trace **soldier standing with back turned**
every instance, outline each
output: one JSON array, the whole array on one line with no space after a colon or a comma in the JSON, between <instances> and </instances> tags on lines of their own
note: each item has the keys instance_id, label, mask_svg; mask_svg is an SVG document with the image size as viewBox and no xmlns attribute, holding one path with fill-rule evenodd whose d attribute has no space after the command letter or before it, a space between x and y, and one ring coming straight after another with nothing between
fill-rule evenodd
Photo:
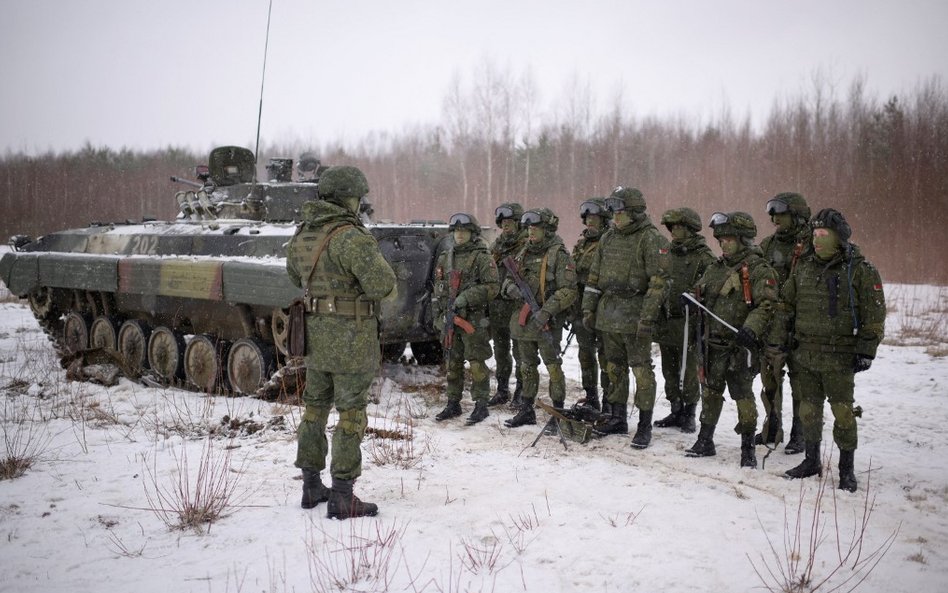
<instances>
[{"instance_id":1,"label":"soldier standing with back turned","mask_svg":"<svg viewBox=\"0 0 948 593\"><path fill-rule=\"evenodd\" d=\"M805 460L784 474L789 478L803 478L823 473L820 452L823 421L823 404L828 399L834 417L833 438L839 449L838 488L853 492L858 488L854 470L854 452L857 447L857 427L854 409L854 374L870 369L878 346L883 338L886 309L882 283L878 271L862 256L858 247L850 242L851 228L841 213L832 209L823 209L812 220L814 253L800 261L784 287L783 298L792 306L795 347L791 352L790 378L794 393L801 394L800 412L805 442Z\"/></svg>"},{"instance_id":2,"label":"soldier standing with back turned","mask_svg":"<svg viewBox=\"0 0 948 593\"><path fill-rule=\"evenodd\" d=\"M303 470L302 508L313 508L320 502L327 501L327 517L341 519L378 514L378 505L362 501L353 494L353 484L361 474L361 444L367 424L366 408L369 390L380 364L379 320L380 300L394 297L397 277L383 258L376 240L363 225L359 216L360 199L369 192L367 180L358 168L346 166L329 167L320 178L318 187L319 201L307 202L303 208L303 222L288 245L286 266L291 282L304 289L306 313L306 387L303 397L305 408L299 427L296 466ZM325 432L329 414L334 405L338 412L338 422L333 434L331 467L332 489L328 489L321 483L320 472L325 468L328 445Z\"/></svg>"},{"instance_id":3,"label":"soldier standing with back turned","mask_svg":"<svg viewBox=\"0 0 948 593\"><path fill-rule=\"evenodd\" d=\"M608 400L611 406L610 415L597 423L596 430L604 434L624 434L628 433L627 406L629 395L629 366L636 381L635 404L639 409L639 419L636 432L631 441L632 448L645 448L649 446L652 434L652 418L657 386L651 356L653 331L668 287L667 261L669 244L647 217L645 199L639 189L619 187L614 189L605 204L613 215L613 226L603 237L589 272L584 292L582 307L585 327L603 333L610 386Z\"/></svg>"}]
</instances>

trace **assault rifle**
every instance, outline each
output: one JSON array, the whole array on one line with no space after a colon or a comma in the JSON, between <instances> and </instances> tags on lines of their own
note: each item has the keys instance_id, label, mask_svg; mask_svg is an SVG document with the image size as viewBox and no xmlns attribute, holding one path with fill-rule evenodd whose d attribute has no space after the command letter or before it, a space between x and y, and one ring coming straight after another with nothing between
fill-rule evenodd
<instances>
[{"instance_id":1,"label":"assault rifle","mask_svg":"<svg viewBox=\"0 0 948 593\"><path fill-rule=\"evenodd\" d=\"M529 313L535 316L539 312L541 308L534 295L533 290L520 273L515 259L511 256L508 256L503 259L503 264L510 276L510 278L516 285L520 291L525 304L520 313L519 322L522 327L526 324L527 313ZM540 328L540 333L553 349L559 353L559 344L547 326Z\"/></svg>"},{"instance_id":2,"label":"assault rifle","mask_svg":"<svg viewBox=\"0 0 948 593\"><path fill-rule=\"evenodd\" d=\"M471 323L456 314L455 303L460 288L461 280L461 271L452 269L449 273L449 288L448 301L445 313L444 326L442 333L442 344L446 351L450 351L453 346L455 326L460 327L466 334L473 334L475 329Z\"/></svg>"}]
</instances>

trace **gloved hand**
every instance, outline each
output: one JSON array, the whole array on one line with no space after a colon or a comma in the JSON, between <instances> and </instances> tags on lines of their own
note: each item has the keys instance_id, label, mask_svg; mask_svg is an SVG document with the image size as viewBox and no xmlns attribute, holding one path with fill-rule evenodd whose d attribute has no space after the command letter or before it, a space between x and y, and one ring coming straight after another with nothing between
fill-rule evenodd
<instances>
[{"instance_id":1,"label":"gloved hand","mask_svg":"<svg viewBox=\"0 0 948 593\"><path fill-rule=\"evenodd\" d=\"M508 282L503 286L504 295L507 299L514 300L521 300L522 296L521 292L519 288L516 284L512 282Z\"/></svg>"},{"instance_id":2,"label":"gloved hand","mask_svg":"<svg viewBox=\"0 0 948 593\"><path fill-rule=\"evenodd\" d=\"M455 299L454 305L457 312L461 310L466 309L468 303L465 294L461 292Z\"/></svg>"},{"instance_id":3,"label":"gloved hand","mask_svg":"<svg viewBox=\"0 0 948 593\"><path fill-rule=\"evenodd\" d=\"M870 368L873 360L873 358L865 355L860 354L856 354L853 366L854 373L858 373L867 370Z\"/></svg>"},{"instance_id":4,"label":"gloved hand","mask_svg":"<svg viewBox=\"0 0 948 593\"><path fill-rule=\"evenodd\" d=\"M737 334L736 339L738 345L748 349L756 349L758 346L758 340L754 331L746 327L741 327Z\"/></svg>"},{"instance_id":5,"label":"gloved hand","mask_svg":"<svg viewBox=\"0 0 948 593\"><path fill-rule=\"evenodd\" d=\"M640 320L637 326L636 339L641 340L647 339L650 341L653 334L654 328L654 323L648 320Z\"/></svg>"},{"instance_id":6,"label":"gloved hand","mask_svg":"<svg viewBox=\"0 0 948 593\"><path fill-rule=\"evenodd\" d=\"M542 330L546 328L552 316L549 312L541 308L537 313L533 315L532 320L536 325L538 329Z\"/></svg>"},{"instance_id":7,"label":"gloved hand","mask_svg":"<svg viewBox=\"0 0 948 593\"><path fill-rule=\"evenodd\" d=\"M583 312L582 321L583 325L587 330L591 331L595 331L596 319L596 312L591 310L587 310Z\"/></svg>"},{"instance_id":8,"label":"gloved hand","mask_svg":"<svg viewBox=\"0 0 948 593\"><path fill-rule=\"evenodd\" d=\"M684 295L687 293L683 293L679 295L679 303L683 309L686 305L693 307L694 303Z\"/></svg>"}]
</instances>

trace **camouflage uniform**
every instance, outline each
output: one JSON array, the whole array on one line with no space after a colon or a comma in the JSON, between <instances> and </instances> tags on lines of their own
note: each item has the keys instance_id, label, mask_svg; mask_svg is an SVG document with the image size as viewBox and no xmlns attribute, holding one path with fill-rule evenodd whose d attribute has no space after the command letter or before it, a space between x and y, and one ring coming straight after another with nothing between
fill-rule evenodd
<instances>
[{"instance_id":1,"label":"camouflage uniform","mask_svg":"<svg viewBox=\"0 0 948 593\"><path fill-rule=\"evenodd\" d=\"M345 504L352 504L352 483L361 473L361 443L367 423L366 411L368 391L380 365L379 323L380 300L395 295L396 277L391 267L383 258L375 239L363 225L357 213L358 201L354 210L338 203L322 201L306 203L303 210L303 222L287 247L287 270L292 283L306 290L306 386L303 398L306 407L299 426L296 465L304 470L304 490L308 475L315 473L315 483L319 482L318 473L325 468L328 449L325 431L331 407L336 406L339 418L333 437L330 473L333 479L333 492L349 489ZM333 167L329 179L348 179L354 167ZM335 516L330 497L330 515ZM363 176L364 193L369 190ZM321 181L320 195L325 197ZM327 181L327 192L333 187Z\"/></svg>"},{"instance_id":2,"label":"camouflage uniform","mask_svg":"<svg viewBox=\"0 0 948 593\"><path fill-rule=\"evenodd\" d=\"M703 393L700 418L701 428L697 443L687 452L694 456L710 456L715 454L712 437L723 407L725 387L738 407L738 423L734 429L741 437L741 467L756 467L754 440L757 418L757 410L752 385L754 377L759 371L759 351L756 336L763 336L769 329L777 296L777 276L752 240L756 233L756 226L751 216L742 212L726 214L717 213L711 217L715 238L737 237L736 253L723 255L710 265L696 284L695 291L701 301L712 313L740 331L736 334L718 321L705 315L707 348L706 361L706 388Z\"/></svg>"},{"instance_id":3,"label":"camouflage uniform","mask_svg":"<svg viewBox=\"0 0 948 593\"><path fill-rule=\"evenodd\" d=\"M516 363L515 379L516 385L514 400L519 397L522 386L519 353L516 343L512 348L509 326L509 321L514 312L519 309L519 302L506 297L502 291L490 303L489 309L490 321L490 328L495 364L495 377L497 385L497 392L488 405L497 405L510 401L509 386L509 379ZM526 242L526 231L522 229L511 235L501 233L495 238L490 251L498 270L499 280L502 284L507 274L501 263L505 257L516 256ZM518 203L504 203L495 210L496 220L498 227L505 218L514 218L518 224L524 210ZM507 207L511 213L509 217L501 215Z\"/></svg>"},{"instance_id":4,"label":"camouflage uniform","mask_svg":"<svg viewBox=\"0 0 948 593\"><path fill-rule=\"evenodd\" d=\"M811 230L808 223L810 211L805 199L799 194L787 192L777 195L767 203L767 212L776 223L779 214L791 217L791 226L781 229L762 240L760 245L765 258L778 274L778 288L783 286L798 261L812 253ZM761 354L761 380L762 384L761 401L766 415L761 432L754 438L757 444L779 443L782 429L782 410L774 408L778 401L778 389L782 388L784 374L783 369L787 359L789 335L788 328L790 318L789 307L780 299L775 305L772 329L764 339ZM792 415L791 434L785 449L788 454L803 452L803 443L799 413L799 397L792 389Z\"/></svg>"},{"instance_id":5,"label":"camouflage uniform","mask_svg":"<svg viewBox=\"0 0 948 593\"><path fill-rule=\"evenodd\" d=\"M645 213L645 201L638 189L618 187L605 202L613 213L615 225L603 235L588 274L582 305L585 323L603 334L607 372L611 383L607 399L611 405L611 416L598 426L602 433L627 434L627 404L629 396L629 381L628 372L630 365L636 382L635 403L639 410L639 427L632 441L633 448L648 447L651 437L652 413L657 389L651 356L652 332L668 287L668 242L653 225ZM631 221L620 229L620 211L631 217Z\"/></svg>"},{"instance_id":6,"label":"camouflage uniform","mask_svg":"<svg viewBox=\"0 0 948 593\"><path fill-rule=\"evenodd\" d=\"M444 335L448 302L451 290L450 283L451 271L460 272L460 285L455 296L454 313L471 324L475 331L469 335L459 327L455 327L447 364L447 385L448 413L444 418L459 415L464 381L464 360L469 361L472 377L471 396L484 419L487 415L486 410L489 393L489 370L484 362L492 356L489 331L488 305L496 296L499 290L497 267L480 237L480 228L473 216L463 215L473 222L465 227L473 227L471 239L460 245L453 244L440 254L435 267L433 302L435 327Z\"/></svg>"},{"instance_id":7,"label":"camouflage uniform","mask_svg":"<svg viewBox=\"0 0 948 593\"><path fill-rule=\"evenodd\" d=\"M801 260L783 288L783 298L793 309L794 347L790 355L790 379L794 392L801 394L800 413L806 445L806 459L797 467L785 473L792 478L807 477L821 472L820 453L824 401L828 400L835 419L832 437L839 449L839 487L851 491L857 489L853 467L854 451L857 447L857 427L854 409L854 373L868 369L883 337L886 308L881 278L876 268L862 256L858 247L848 242L852 230L838 211L826 209L817 214L813 221L816 234L821 228L832 229L841 245L828 259L815 252Z\"/></svg>"},{"instance_id":8,"label":"camouflage uniform","mask_svg":"<svg viewBox=\"0 0 948 593\"><path fill-rule=\"evenodd\" d=\"M523 326L520 322L526 303L521 294L518 307L508 320L511 336L518 345L521 359L521 373L523 382L522 405L519 412L505 423L510 427L535 423L534 401L538 393L539 379L538 369L541 358L548 372L550 397L555 407L563 407L565 400L565 377L562 370L559 345L561 340L563 324L569 315L570 307L576 297L576 283L575 266L560 237L555 234L558 219L549 209L538 209L525 212L521 221L523 226L534 224L544 229L544 238L538 243L527 242L515 258L520 275L530 287L533 295L540 307L541 317L527 315ZM504 293L515 299L520 292L509 275L504 282ZM543 218L541 223L529 222L532 214ZM552 340L544 337L542 328L548 327Z\"/></svg>"},{"instance_id":9,"label":"camouflage uniform","mask_svg":"<svg viewBox=\"0 0 948 593\"><path fill-rule=\"evenodd\" d=\"M582 322L582 298L577 298L572 307L571 322L571 329L577 340L578 359L580 364L582 387L586 395L585 404L597 410L600 408L598 393L598 384L601 379L604 393L608 392L609 381L605 366L604 343L601 335L596 331L585 328ZM581 204L580 213L585 225L589 214L599 216L603 226L599 229L587 226L574 246L572 256L576 266L577 286L578 295L583 294L587 277L594 257L598 250L600 240L610 217L603 198L592 198Z\"/></svg>"},{"instance_id":10,"label":"camouflage uniform","mask_svg":"<svg viewBox=\"0 0 948 593\"><path fill-rule=\"evenodd\" d=\"M667 417L655 422L657 427L678 427L684 432L695 432L695 410L700 397L697 369L697 358L693 349L693 341L689 339L686 353L684 381L680 386L685 326L685 308L681 302L681 294L691 290L706 269L715 259L703 236L697 233L701 230L701 221L698 213L689 208L679 208L666 211L663 215L661 222L672 233L672 227L679 226L681 236L673 238L670 249L669 266L669 291L660 316L657 337L661 355L661 364L665 385L665 393L671 407L671 412Z\"/></svg>"}]
</instances>

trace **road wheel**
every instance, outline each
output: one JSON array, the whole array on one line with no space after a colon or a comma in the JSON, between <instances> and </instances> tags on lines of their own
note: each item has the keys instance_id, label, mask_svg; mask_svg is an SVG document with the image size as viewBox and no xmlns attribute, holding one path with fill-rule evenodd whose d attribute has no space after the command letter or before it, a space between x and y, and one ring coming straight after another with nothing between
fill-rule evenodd
<instances>
[{"instance_id":1,"label":"road wheel","mask_svg":"<svg viewBox=\"0 0 948 593\"><path fill-rule=\"evenodd\" d=\"M121 325L117 337L117 349L125 359L127 366L136 373L140 373L141 370L148 367L147 354L147 348L148 340L151 334L151 327L146 323L139 320L127 320Z\"/></svg>"},{"instance_id":2,"label":"road wheel","mask_svg":"<svg viewBox=\"0 0 948 593\"><path fill-rule=\"evenodd\" d=\"M227 359L227 377L233 391L240 394L252 395L268 380L274 365L274 356L272 347L254 338L240 338L231 347Z\"/></svg>"},{"instance_id":3,"label":"road wheel","mask_svg":"<svg viewBox=\"0 0 948 593\"><path fill-rule=\"evenodd\" d=\"M183 336L171 329L164 326L159 326L153 330L148 340L147 354L150 367L161 379L170 382L184 377L184 370L183 359L185 347Z\"/></svg>"},{"instance_id":4,"label":"road wheel","mask_svg":"<svg viewBox=\"0 0 948 593\"><path fill-rule=\"evenodd\" d=\"M224 383L224 367L227 357L228 343L214 336L208 335L195 335L185 348L184 361L185 375L190 383L199 389L209 394L218 392Z\"/></svg>"},{"instance_id":5,"label":"road wheel","mask_svg":"<svg viewBox=\"0 0 948 593\"><path fill-rule=\"evenodd\" d=\"M71 312L66 317L63 326L63 344L66 352L70 353L89 348L89 332L91 317L83 313Z\"/></svg>"},{"instance_id":6,"label":"road wheel","mask_svg":"<svg viewBox=\"0 0 948 593\"><path fill-rule=\"evenodd\" d=\"M116 351L119 326L118 320L112 317L106 316L98 316L92 323L90 329L90 347L95 348L102 348L111 351Z\"/></svg>"}]
</instances>

